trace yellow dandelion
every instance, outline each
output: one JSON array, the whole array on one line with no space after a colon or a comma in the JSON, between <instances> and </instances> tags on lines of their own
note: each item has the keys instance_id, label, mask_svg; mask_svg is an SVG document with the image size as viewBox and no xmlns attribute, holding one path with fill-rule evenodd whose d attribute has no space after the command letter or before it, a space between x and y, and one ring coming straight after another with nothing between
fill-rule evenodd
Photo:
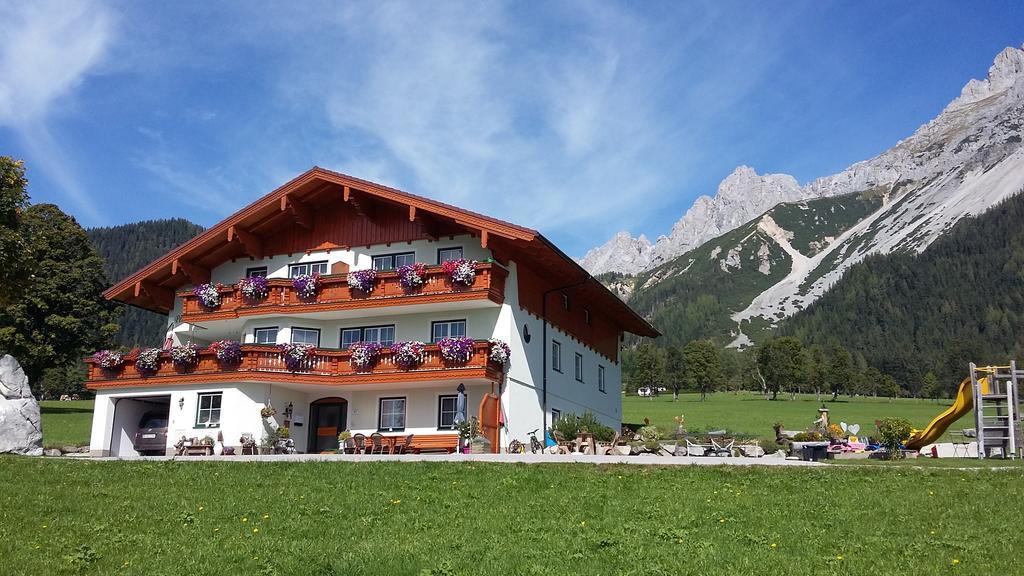
<instances>
[{"instance_id":1,"label":"yellow dandelion","mask_svg":"<svg viewBox=\"0 0 1024 576\"><path fill-rule=\"evenodd\" d=\"M933 530L932 530L928 533L931 535L935 535L937 533Z\"/></svg>"},{"instance_id":2,"label":"yellow dandelion","mask_svg":"<svg viewBox=\"0 0 1024 576\"><path fill-rule=\"evenodd\" d=\"M777 548L777 544L775 543L771 543L770 548L775 549Z\"/></svg>"},{"instance_id":3,"label":"yellow dandelion","mask_svg":"<svg viewBox=\"0 0 1024 576\"><path fill-rule=\"evenodd\" d=\"M243 523L247 523L248 522L248 518L246 517L242 517L241 520Z\"/></svg>"},{"instance_id":4,"label":"yellow dandelion","mask_svg":"<svg viewBox=\"0 0 1024 576\"><path fill-rule=\"evenodd\" d=\"M586 525L586 521L582 521L580 524L581 527L585 527Z\"/></svg>"},{"instance_id":5,"label":"yellow dandelion","mask_svg":"<svg viewBox=\"0 0 1024 576\"><path fill-rule=\"evenodd\" d=\"M198 509L198 511L203 511L204 509L204 507L203 506L199 506Z\"/></svg>"},{"instance_id":6,"label":"yellow dandelion","mask_svg":"<svg viewBox=\"0 0 1024 576\"><path fill-rule=\"evenodd\" d=\"M951 561L951 565L958 565L960 562L960 560L956 558L953 558Z\"/></svg>"},{"instance_id":7,"label":"yellow dandelion","mask_svg":"<svg viewBox=\"0 0 1024 576\"><path fill-rule=\"evenodd\" d=\"M262 518L265 519L269 519L269 514L264 514Z\"/></svg>"},{"instance_id":8,"label":"yellow dandelion","mask_svg":"<svg viewBox=\"0 0 1024 576\"><path fill-rule=\"evenodd\" d=\"M259 528L253 528L252 531L253 533L257 533L259 532Z\"/></svg>"},{"instance_id":9,"label":"yellow dandelion","mask_svg":"<svg viewBox=\"0 0 1024 576\"><path fill-rule=\"evenodd\" d=\"M43 524L42 527L44 529L48 528L48 525L47 524Z\"/></svg>"},{"instance_id":10,"label":"yellow dandelion","mask_svg":"<svg viewBox=\"0 0 1024 576\"><path fill-rule=\"evenodd\" d=\"M213 531L214 533L219 532L219 528L214 528Z\"/></svg>"},{"instance_id":11,"label":"yellow dandelion","mask_svg":"<svg viewBox=\"0 0 1024 576\"><path fill-rule=\"evenodd\" d=\"M845 558L841 555L837 555L835 559L841 561Z\"/></svg>"},{"instance_id":12,"label":"yellow dandelion","mask_svg":"<svg viewBox=\"0 0 1024 576\"><path fill-rule=\"evenodd\" d=\"M724 517L723 519L720 519L719 521L720 523L724 523L725 521Z\"/></svg>"}]
</instances>

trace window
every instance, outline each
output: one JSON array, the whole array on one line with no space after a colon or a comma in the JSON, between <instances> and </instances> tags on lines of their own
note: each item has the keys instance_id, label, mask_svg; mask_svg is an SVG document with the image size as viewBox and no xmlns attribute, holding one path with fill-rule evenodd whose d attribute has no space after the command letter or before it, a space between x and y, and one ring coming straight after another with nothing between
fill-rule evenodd
<instances>
[{"instance_id":1,"label":"window","mask_svg":"<svg viewBox=\"0 0 1024 576\"><path fill-rule=\"evenodd\" d=\"M399 398L380 398L379 425L378 429L381 431L401 431L405 429L406 411L406 398L403 397Z\"/></svg>"},{"instance_id":2,"label":"window","mask_svg":"<svg viewBox=\"0 0 1024 576\"><path fill-rule=\"evenodd\" d=\"M448 337L462 337L466 336L466 320L453 320L451 321L440 321L432 323L432 341L437 342L442 339Z\"/></svg>"},{"instance_id":3,"label":"window","mask_svg":"<svg viewBox=\"0 0 1024 576\"><path fill-rule=\"evenodd\" d=\"M558 372L561 372L561 344L557 341L552 340L551 347L551 365L552 369Z\"/></svg>"},{"instance_id":4,"label":"window","mask_svg":"<svg viewBox=\"0 0 1024 576\"><path fill-rule=\"evenodd\" d=\"M584 315L585 323L588 325L592 324L591 323L591 314L589 309L585 309L584 311Z\"/></svg>"},{"instance_id":5,"label":"window","mask_svg":"<svg viewBox=\"0 0 1024 576\"><path fill-rule=\"evenodd\" d=\"M561 294L562 298L562 305L564 310L568 311L569 309L569 296L565 293Z\"/></svg>"},{"instance_id":6,"label":"window","mask_svg":"<svg viewBox=\"0 0 1024 576\"><path fill-rule=\"evenodd\" d=\"M247 268L245 275L247 278L258 277L262 277L266 278L268 274L268 270L266 266L260 267Z\"/></svg>"},{"instance_id":7,"label":"window","mask_svg":"<svg viewBox=\"0 0 1024 576\"><path fill-rule=\"evenodd\" d=\"M270 327L268 328L256 328L254 331L254 340L256 344L277 344L278 327Z\"/></svg>"},{"instance_id":8,"label":"window","mask_svg":"<svg viewBox=\"0 0 1024 576\"><path fill-rule=\"evenodd\" d=\"M598 365L598 388L601 393L606 393L605 376L605 370L604 366Z\"/></svg>"},{"instance_id":9,"label":"window","mask_svg":"<svg viewBox=\"0 0 1024 576\"><path fill-rule=\"evenodd\" d=\"M373 342L385 346L389 346L395 343L395 325L387 326L375 326L369 327L347 328L341 330L341 348L346 349L356 342Z\"/></svg>"},{"instance_id":10,"label":"window","mask_svg":"<svg viewBox=\"0 0 1024 576\"><path fill-rule=\"evenodd\" d=\"M438 413L438 429L455 429L456 424L455 419L457 412L457 395L439 396Z\"/></svg>"},{"instance_id":11,"label":"window","mask_svg":"<svg viewBox=\"0 0 1024 576\"><path fill-rule=\"evenodd\" d=\"M574 371L575 379L580 382L583 382L583 356L579 353L575 353L574 358Z\"/></svg>"},{"instance_id":12,"label":"window","mask_svg":"<svg viewBox=\"0 0 1024 576\"><path fill-rule=\"evenodd\" d=\"M291 344L308 344L319 348L320 338L320 329L314 329L293 327L291 330Z\"/></svg>"},{"instance_id":13,"label":"window","mask_svg":"<svg viewBox=\"0 0 1024 576\"><path fill-rule=\"evenodd\" d=\"M322 275L327 274L328 270L328 264L325 260L321 262L315 262L292 264L289 267L289 278L292 278L303 275L321 274Z\"/></svg>"},{"instance_id":14,"label":"window","mask_svg":"<svg viewBox=\"0 0 1024 576\"><path fill-rule=\"evenodd\" d=\"M551 422L554 423L560 418L561 414L560 410L552 408L551 413Z\"/></svg>"},{"instance_id":15,"label":"window","mask_svg":"<svg viewBox=\"0 0 1024 576\"><path fill-rule=\"evenodd\" d=\"M456 247L454 248L443 248L438 250L438 263L441 264L448 261L455 260L463 258L463 247Z\"/></svg>"},{"instance_id":16,"label":"window","mask_svg":"<svg viewBox=\"0 0 1024 576\"><path fill-rule=\"evenodd\" d=\"M373 268L376 270L392 270L402 266L414 264L415 260L415 253L411 252L387 255L382 255L373 257Z\"/></svg>"},{"instance_id":17,"label":"window","mask_svg":"<svg viewBox=\"0 0 1024 576\"><path fill-rule=\"evenodd\" d=\"M202 393L198 394L198 403L196 423L196 428L212 428L219 427L222 398L222 392L216 392L212 393Z\"/></svg>"}]
</instances>

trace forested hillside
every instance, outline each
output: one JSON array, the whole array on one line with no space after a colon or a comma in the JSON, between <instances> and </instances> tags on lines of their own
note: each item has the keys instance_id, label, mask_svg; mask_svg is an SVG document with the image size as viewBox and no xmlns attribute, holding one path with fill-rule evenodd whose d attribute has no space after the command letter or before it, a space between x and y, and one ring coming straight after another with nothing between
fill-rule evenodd
<instances>
[{"instance_id":1,"label":"forested hillside","mask_svg":"<svg viewBox=\"0 0 1024 576\"><path fill-rule=\"evenodd\" d=\"M104 262L104 270L111 283L117 282L201 232L203 228L184 219L166 219L140 222L110 227L94 228L87 231L90 240ZM120 323L120 327L115 337L117 343L129 347L148 345L161 346L167 318L161 315L124 305L125 310Z\"/></svg>"},{"instance_id":2,"label":"forested hillside","mask_svg":"<svg viewBox=\"0 0 1024 576\"><path fill-rule=\"evenodd\" d=\"M921 254L896 253L872 257L850 268L838 283L818 301L781 325L781 333L799 337L806 344L830 345L836 342L863 355L869 364L911 386L930 370L948 383L966 375L968 361L983 364L1005 363L1011 359L1024 359L1024 195L1017 195L979 216L963 220Z\"/></svg>"}]
</instances>

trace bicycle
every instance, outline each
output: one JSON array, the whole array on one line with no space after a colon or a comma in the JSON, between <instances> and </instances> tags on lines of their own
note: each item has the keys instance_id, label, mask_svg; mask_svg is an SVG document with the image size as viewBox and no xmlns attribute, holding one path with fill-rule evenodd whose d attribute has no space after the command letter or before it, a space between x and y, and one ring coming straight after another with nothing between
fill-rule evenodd
<instances>
[{"instance_id":1,"label":"bicycle","mask_svg":"<svg viewBox=\"0 0 1024 576\"><path fill-rule=\"evenodd\" d=\"M528 433L530 437L530 447L531 453L543 452L543 446L535 434L540 430L536 429ZM525 445L518 440L513 439L508 446L508 453L525 453Z\"/></svg>"}]
</instances>

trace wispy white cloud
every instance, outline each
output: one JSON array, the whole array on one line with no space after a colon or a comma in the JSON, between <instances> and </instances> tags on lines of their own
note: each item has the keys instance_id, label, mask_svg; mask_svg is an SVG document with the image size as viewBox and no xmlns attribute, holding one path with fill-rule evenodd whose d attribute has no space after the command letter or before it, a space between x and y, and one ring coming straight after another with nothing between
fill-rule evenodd
<instances>
[{"instance_id":1,"label":"wispy white cloud","mask_svg":"<svg viewBox=\"0 0 1024 576\"><path fill-rule=\"evenodd\" d=\"M78 209L94 220L99 220L99 214L78 182L73 165L48 126L48 120L64 106L71 106L67 99L102 59L113 35L115 18L106 8L86 2L73 3L42 1L0 5L0 125L9 127L16 132L32 155L31 162L46 172Z\"/></svg>"}]
</instances>

